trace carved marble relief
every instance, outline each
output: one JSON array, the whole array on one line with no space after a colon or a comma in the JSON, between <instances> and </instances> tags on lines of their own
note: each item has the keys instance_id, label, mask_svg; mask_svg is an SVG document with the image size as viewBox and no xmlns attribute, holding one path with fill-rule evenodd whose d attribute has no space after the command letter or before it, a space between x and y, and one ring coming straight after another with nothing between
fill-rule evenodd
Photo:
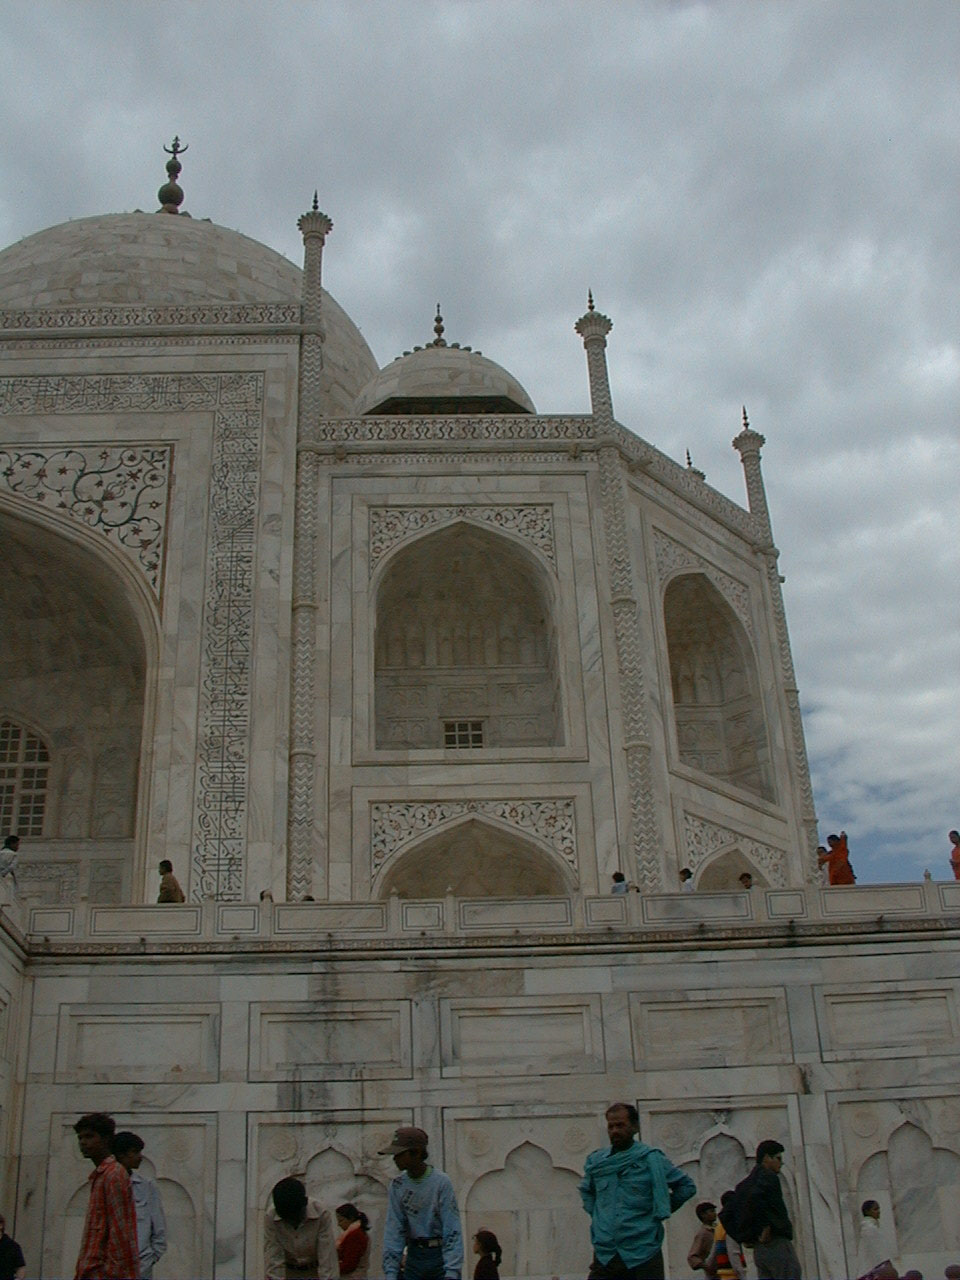
<instances>
[{"instance_id":1,"label":"carved marble relief","mask_svg":"<svg viewBox=\"0 0 960 1280\"><path fill-rule=\"evenodd\" d=\"M543 1114L530 1114L534 1108L522 1105L515 1107L496 1106L481 1114L457 1116L444 1128L449 1151L447 1169L460 1189L466 1238L482 1227L496 1233L512 1276L585 1275L590 1262L589 1223L579 1207L577 1188L586 1154L598 1144L596 1116L590 1109L563 1110L550 1108Z\"/></svg>"},{"instance_id":2,"label":"carved marble relief","mask_svg":"<svg viewBox=\"0 0 960 1280\"><path fill-rule=\"evenodd\" d=\"M571 798L553 799L507 799L439 800L425 802L389 801L372 803L370 807L371 825L371 864L375 873L390 859L407 847L436 832L437 828L468 815L485 816L524 835L532 836L548 846L573 869L577 864L575 801Z\"/></svg>"},{"instance_id":3,"label":"carved marble relief","mask_svg":"<svg viewBox=\"0 0 960 1280\"><path fill-rule=\"evenodd\" d=\"M170 478L173 470L173 446L156 445L106 445L97 443L60 448L53 445L39 445L26 449L0 450L0 487L80 521L104 534L140 568L157 595L162 584L166 517Z\"/></svg>"},{"instance_id":4,"label":"carved marble relief","mask_svg":"<svg viewBox=\"0 0 960 1280\"><path fill-rule=\"evenodd\" d=\"M369 555L369 571L371 576L384 556L401 542L430 527L465 520L514 534L536 547L555 568L556 564L552 506L462 504L457 506L387 507L371 507L369 515L370 548Z\"/></svg>"},{"instance_id":5,"label":"carved marble relief","mask_svg":"<svg viewBox=\"0 0 960 1280\"><path fill-rule=\"evenodd\" d=\"M699 870L721 851L738 851L748 865L741 869L759 870L770 886L781 887L786 886L786 851L761 842L736 831L685 811L683 818L683 865L689 866L696 878ZM736 872L741 868L731 868L731 884L727 887L736 887Z\"/></svg>"},{"instance_id":6,"label":"carved marble relief","mask_svg":"<svg viewBox=\"0 0 960 1280\"><path fill-rule=\"evenodd\" d=\"M753 619L750 608L750 593L746 585L718 569L708 561L656 528L652 531L658 576L661 587L677 570L686 569L701 572L710 580L734 611L753 641L754 637Z\"/></svg>"},{"instance_id":7,"label":"carved marble relief","mask_svg":"<svg viewBox=\"0 0 960 1280\"><path fill-rule=\"evenodd\" d=\"M0 330L17 331L37 329L50 330L88 330L100 328L175 327L187 325L205 326L274 325L296 324L300 323L300 305L295 303L221 303L217 304L167 305L127 305L119 304L107 306L0 310Z\"/></svg>"},{"instance_id":8,"label":"carved marble relief","mask_svg":"<svg viewBox=\"0 0 960 1280\"><path fill-rule=\"evenodd\" d=\"M942 1270L942 1256L956 1257L960 1247L955 1208L960 1191L960 1109L953 1095L945 1097L912 1097L864 1099L840 1105L839 1112L846 1158L846 1207L852 1245L855 1241L861 1202L870 1197L881 1205L881 1221L892 1227L899 1265L934 1274Z\"/></svg>"},{"instance_id":9,"label":"carved marble relief","mask_svg":"<svg viewBox=\"0 0 960 1280\"><path fill-rule=\"evenodd\" d=\"M241 898L243 891L243 853L246 829L254 552L258 504L263 405L262 373L141 373L44 377L22 376L0 380L0 415L23 415L211 412L213 420L213 453L210 483L210 517L203 612L191 892L199 897ZM111 447L84 446L79 456L62 463L68 470L58 478L37 459L19 473L38 502L42 493L60 494L69 511L118 541L129 552L154 554L135 545L141 515L162 523L170 474L170 451L156 446ZM158 531L153 583L160 582L162 541ZM86 504L73 511L74 492Z\"/></svg>"}]
</instances>

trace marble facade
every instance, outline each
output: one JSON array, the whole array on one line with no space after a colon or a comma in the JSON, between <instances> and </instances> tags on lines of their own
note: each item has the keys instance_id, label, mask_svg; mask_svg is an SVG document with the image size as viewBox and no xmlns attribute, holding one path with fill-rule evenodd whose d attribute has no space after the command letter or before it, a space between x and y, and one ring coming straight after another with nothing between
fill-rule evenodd
<instances>
[{"instance_id":1,"label":"marble facade","mask_svg":"<svg viewBox=\"0 0 960 1280\"><path fill-rule=\"evenodd\" d=\"M588 1238L575 1183L612 1097L637 1101L645 1139L662 1146L711 1199L742 1175L757 1140L776 1135L788 1147L784 1175L807 1275L843 1277L855 1256L858 1201L871 1194L894 1223L904 1262L933 1273L960 1255L951 1202L960 1181L958 892L938 884L823 889L815 871L816 822L756 431L739 431L749 504L743 509L615 421L606 371L607 319L591 308L576 324L586 349L591 413L546 417L499 364L441 338L379 369L357 328L319 284L329 218L304 214L305 271L235 232L176 216L114 215L55 227L0 253L0 586L0 719L46 744L41 828L23 842L17 898L0 885L0 1194L15 1233L44 1277L65 1274L76 1248L86 1180L69 1125L81 1110L105 1109L142 1134L171 1219L171 1252L158 1277L258 1275L262 1207L275 1179L297 1171L329 1202L353 1198L380 1223L390 1164L374 1154L394 1124L422 1123L457 1187L469 1230L495 1229L514 1275L582 1275ZM184 906L154 906L157 860L169 857L189 894ZM682 1275L694 1218L688 1205L668 1229L669 1273ZM609 896L616 869L643 892ZM679 867L691 867L697 892L679 894Z\"/></svg>"}]
</instances>

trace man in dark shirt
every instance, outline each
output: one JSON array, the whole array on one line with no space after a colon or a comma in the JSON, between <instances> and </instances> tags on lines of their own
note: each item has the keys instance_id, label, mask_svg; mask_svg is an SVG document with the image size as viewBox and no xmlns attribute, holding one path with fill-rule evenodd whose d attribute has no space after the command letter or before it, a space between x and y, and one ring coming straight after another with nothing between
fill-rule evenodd
<instances>
[{"instance_id":1,"label":"man in dark shirt","mask_svg":"<svg viewBox=\"0 0 960 1280\"><path fill-rule=\"evenodd\" d=\"M24 1255L18 1243L5 1233L5 1220L0 1216L0 1280L23 1280L26 1271Z\"/></svg>"},{"instance_id":2,"label":"man in dark shirt","mask_svg":"<svg viewBox=\"0 0 960 1280\"><path fill-rule=\"evenodd\" d=\"M793 1229L785 1204L779 1177L784 1148L779 1142L771 1139L760 1142L756 1152L756 1166L746 1180L753 1184L750 1200L752 1225L755 1237L754 1257L758 1280L801 1280L801 1266L793 1245Z\"/></svg>"}]
</instances>

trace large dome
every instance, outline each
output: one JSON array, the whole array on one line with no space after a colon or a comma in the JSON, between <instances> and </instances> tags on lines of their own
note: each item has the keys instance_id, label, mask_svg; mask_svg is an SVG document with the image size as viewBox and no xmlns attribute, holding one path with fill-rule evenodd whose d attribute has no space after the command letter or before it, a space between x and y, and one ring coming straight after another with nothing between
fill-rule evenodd
<instances>
[{"instance_id":1,"label":"large dome","mask_svg":"<svg viewBox=\"0 0 960 1280\"><path fill-rule=\"evenodd\" d=\"M0 310L144 305L163 306L227 303L300 303L302 270L275 251L233 230L188 217L136 212L81 219L54 226L24 239L0 252ZM349 413L358 391L377 372L377 363L359 330L332 297L324 291L325 364L330 392L328 413Z\"/></svg>"},{"instance_id":2,"label":"large dome","mask_svg":"<svg viewBox=\"0 0 960 1280\"><path fill-rule=\"evenodd\" d=\"M461 347L432 344L398 358L379 372L361 391L353 411L358 415L373 414L500 413L536 413L534 405L521 384L501 366L478 353Z\"/></svg>"},{"instance_id":3,"label":"large dome","mask_svg":"<svg viewBox=\"0 0 960 1280\"><path fill-rule=\"evenodd\" d=\"M11 309L76 306L237 302L299 302L301 270L273 250L235 231L188 217L136 212L80 219L48 228L15 244L0 253L0 307Z\"/></svg>"}]
</instances>

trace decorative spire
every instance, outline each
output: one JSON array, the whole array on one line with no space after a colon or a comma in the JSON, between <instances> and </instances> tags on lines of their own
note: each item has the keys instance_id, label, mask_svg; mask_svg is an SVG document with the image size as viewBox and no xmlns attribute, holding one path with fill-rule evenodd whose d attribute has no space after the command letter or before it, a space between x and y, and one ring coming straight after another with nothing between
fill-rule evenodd
<instances>
[{"instance_id":1,"label":"decorative spire","mask_svg":"<svg viewBox=\"0 0 960 1280\"><path fill-rule=\"evenodd\" d=\"M750 427L747 411L745 405L742 408L742 429L740 433L733 441L733 446L743 457L750 453L759 455L759 451L766 442L764 437Z\"/></svg>"},{"instance_id":2,"label":"decorative spire","mask_svg":"<svg viewBox=\"0 0 960 1280\"><path fill-rule=\"evenodd\" d=\"M745 406L742 407L742 429L732 442L733 447L739 452L744 470L748 500L748 508L759 524L763 535L764 547L772 549L772 530L761 470L761 450L766 441L764 436L750 427Z\"/></svg>"},{"instance_id":3,"label":"decorative spire","mask_svg":"<svg viewBox=\"0 0 960 1280\"><path fill-rule=\"evenodd\" d=\"M595 310L592 290L588 290L587 312L574 323L575 331L581 336L586 351L592 411L596 419L604 428L613 423L613 410L605 355L606 339L613 326L610 318Z\"/></svg>"},{"instance_id":4,"label":"decorative spire","mask_svg":"<svg viewBox=\"0 0 960 1280\"><path fill-rule=\"evenodd\" d=\"M321 283L322 253L326 237L334 226L332 220L319 209L318 193L315 189L311 209L299 218L297 224L302 236L304 245L304 260L301 296L303 323L309 325L319 325L322 299Z\"/></svg>"},{"instance_id":5,"label":"decorative spire","mask_svg":"<svg viewBox=\"0 0 960 1280\"><path fill-rule=\"evenodd\" d=\"M689 449L685 449L686 466L689 472L700 480L705 480L705 473L701 470L693 466L691 455Z\"/></svg>"},{"instance_id":6,"label":"decorative spire","mask_svg":"<svg viewBox=\"0 0 960 1280\"><path fill-rule=\"evenodd\" d=\"M184 193L176 180L183 169L178 157L188 149L188 145L181 146L179 137L175 135L170 148L164 146L163 150L172 157L166 164L166 171L168 175L168 180L158 191L158 197L161 207L160 212L177 215L184 198Z\"/></svg>"},{"instance_id":7,"label":"decorative spire","mask_svg":"<svg viewBox=\"0 0 960 1280\"><path fill-rule=\"evenodd\" d=\"M435 338L429 345L436 347L445 347L447 344L443 337L444 329L443 319L441 313L440 303L438 301L437 306L434 327Z\"/></svg>"}]
</instances>

